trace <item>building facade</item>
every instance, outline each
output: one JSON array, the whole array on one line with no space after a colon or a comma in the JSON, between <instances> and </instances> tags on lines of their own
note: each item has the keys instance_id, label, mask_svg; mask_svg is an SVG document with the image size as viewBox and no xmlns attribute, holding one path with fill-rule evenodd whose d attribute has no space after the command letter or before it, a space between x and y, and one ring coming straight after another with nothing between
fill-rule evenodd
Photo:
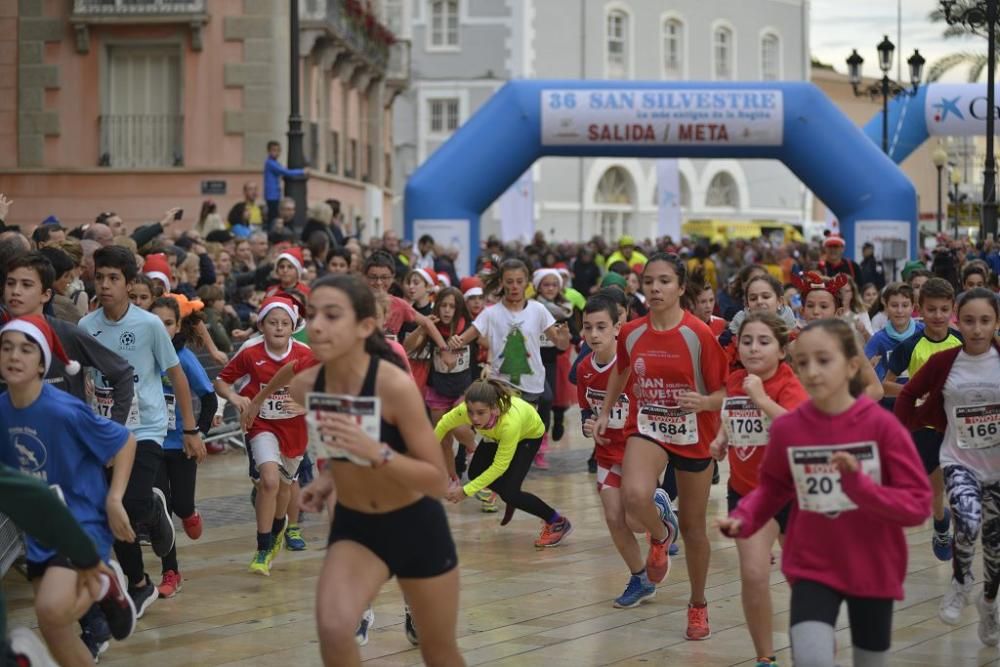
<instances>
[{"instance_id":1,"label":"building facade","mask_svg":"<svg viewBox=\"0 0 1000 667\"><path fill-rule=\"evenodd\" d=\"M114 210L132 225L158 218L168 207L183 206L187 222L195 219L205 198L216 201L222 214L241 197L244 182L261 183L267 141L274 139L284 144L283 162L287 157L287 121L290 109L290 4L285 0L23 0L0 3L0 141L8 149L0 153L0 190L15 200L8 223L30 228L52 213L68 226L91 222L100 211ZM306 160L312 171L308 186L309 202L333 197L341 200L348 221L356 220L374 231L391 220L392 138L392 102L408 81L408 43L396 41L382 23L382 3L369 0L299 0L300 98Z\"/></svg>"},{"instance_id":2,"label":"building facade","mask_svg":"<svg viewBox=\"0 0 1000 667\"><path fill-rule=\"evenodd\" d=\"M727 81L736 80L804 80L809 77L808 4L805 0L742 0L738 2L691 0L432 0L396 0L389 4L400 35L412 42L412 84L398 100L395 114L396 164L394 191L401 195L407 177L507 80L516 78ZM652 160L545 158L534 165L535 227L553 238L582 239L599 233L611 239L627 233L642 238L655 236L658 215L656 163ZM684 219L760 219L798 222L812 214L811 196L790 171L777 161L679 159L680 197ZM500 231L496 204L482 216L483 237ZM401 200L396 200L396 219L401 219Z\"/></svg>"}]
</instances>

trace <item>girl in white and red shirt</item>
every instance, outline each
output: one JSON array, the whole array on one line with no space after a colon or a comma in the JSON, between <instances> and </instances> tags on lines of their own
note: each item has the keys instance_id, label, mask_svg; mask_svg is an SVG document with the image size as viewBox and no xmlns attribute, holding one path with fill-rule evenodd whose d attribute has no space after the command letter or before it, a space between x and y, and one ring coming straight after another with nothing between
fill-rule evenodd
<instances>
[{"instance_id":1,"label":"girl in white and red shirt","mask_svg":"<svg viewBox=\"0 0 1000 667\"><path fill-rule=\"evenodd\" d=\"M893 600L902 599L908 552L904 528L922 524L929 517L930 486L908 431L889 413L863 394L859 372L866 362L852 326L842 320L824 319L812 322L801 331L792 353L797 369L811 400L773 422L755 490L745 496L729 517L718 521L724 535L748 539L769 522L787 503L792 502L782 560L782 571L791 585L790 634L794 664L833 666L836 622L841 603L847 600L855 666L886 665L891 635Z\"/></svg>"},{"instance_id":2,"label":"girl in white and red shirt","mask_svg":"<svg viewBox=\"0 0 1000 667\"><path fill-rule=\"evenodd\" d=\"M624 325L619 335L616 363L595 429L598 444L602 443L619 395L625 389L631 407L624 429L627 438L623 469L623 490L627 512L650 533L650 548L645 566L651 583L660 583L669 571L669 544L674 537L664 522L670 510L666 493L656 494L656 506L650 502L669 457L675 468L680 499L679 521L687 556L686 561L691 587L686 638L695 641L710 637L705 589L711 550L706 530L707 505L714 467L708 448L720 428L719 412L725 393L727 366L725 355L708 326L681 306L686 284L686 265L674 254L656 253L646 263L641 281L649 313Z\"/></svg>"},{"instance_id":3,"label":"girl in white and red shirt","mask_svg":"<svg viewBox=\"0 0 1000 667\"><path fill-rule=\"evenodd\" d=\"M972 566L977 538L982 534L984 587L976 602L980 619L978 633L983 644L996 647L1000 638L996 599L1000 580L1000 384L1000 345L995 338L1000 314L995 294L984 288L973 288L963 294L958 306L958 325L964 345L934 354L905 385L895 404L896 416L912 429L930 423L944 432L940 453L940 460L954 523L953 580L939 607L939 618L950 625L959 625L962 609L972 602ZM923 397L927 397L918 409L915 403Z\"/></svg>"},{"instance_id":4,"label":"girl in white and red shirt","mask_svg":"<svg viewBox=\"0 0 1000 667\"><path fill-rule=\"evenodd\" d=\"M730 474L727 487L728 511L734 510L742 499L758 485L757 471L764 456L772 421L808 400L808 395L789 365L784 361L788 339L788 325L779 315L763 311L753 311L744 319L735 337L741 368L730 373L722 413L723 426L711 447L712 455L721 462L729 452ZM787 505L753 537L737 540L741 579L741 595L748 628L756 651L758 667L770 665L775 661L772 631L772 611L770 589L771 552L775 542L786 531L789 509Z\"/></svg>"}]
</instances>

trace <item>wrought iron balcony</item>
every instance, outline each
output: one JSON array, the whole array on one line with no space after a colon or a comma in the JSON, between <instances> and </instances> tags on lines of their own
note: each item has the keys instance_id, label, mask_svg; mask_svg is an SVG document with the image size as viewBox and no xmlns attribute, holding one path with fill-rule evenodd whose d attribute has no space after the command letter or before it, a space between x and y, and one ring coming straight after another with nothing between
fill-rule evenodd
<instances>
[{"instance_id":1,"label":"wrought iron balcony","mask_svg":"<svg viewBox=\"0 0 1000 667\"><path fill-rule=\"evenodd\" d=\"M137 168L174 167L183 165L184 116L180 114L110 114L100 116L101 159L99 165L116 168Z\"/></svg>"},{"instance_id":2,"label":"wrought iron balcony","mask_svg":"<svg viewBox=\"0 0 1000 667\"><path fill-rule=\"evenodd\" d=\"M369 11L361 0L303 0L299 6L300 19L303 30L320 29L335 43L363 60L376 71L384 72L389 64L390 48L395 42L395 36Z\"/></svg>"},{"instance_id":3,"label":"wrought iron balcony","mask_svg":"<svg viewBox=\"0 0 1000 667\"><path fill-rule=\"evenodd\" d=\"M203 48L202 30L208 19L205 0L74 0L70 20L76 31L77 43L76 48L79 53L87 53L89 49L89 32L92 25L116 25L177 23L190 25L192 50L199 51Z\"/></svg>"}]
</instances>

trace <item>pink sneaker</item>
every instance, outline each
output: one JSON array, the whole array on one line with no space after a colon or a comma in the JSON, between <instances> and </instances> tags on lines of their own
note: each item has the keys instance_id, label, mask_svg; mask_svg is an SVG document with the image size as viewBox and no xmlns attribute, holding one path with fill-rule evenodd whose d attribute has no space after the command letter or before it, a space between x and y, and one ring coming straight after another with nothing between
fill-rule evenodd
<instances>
[{"instance_id":1,"label":"pink sneaker","mask_svg":"<svg viewBox=\"0 0 1000 667\"><path fill-rule=\"evenodd\" d=\"M550 467L544 453L538 452L534 458L534 466L539 469L544 470L548 470Z\"/></svg>"}]
</instances>

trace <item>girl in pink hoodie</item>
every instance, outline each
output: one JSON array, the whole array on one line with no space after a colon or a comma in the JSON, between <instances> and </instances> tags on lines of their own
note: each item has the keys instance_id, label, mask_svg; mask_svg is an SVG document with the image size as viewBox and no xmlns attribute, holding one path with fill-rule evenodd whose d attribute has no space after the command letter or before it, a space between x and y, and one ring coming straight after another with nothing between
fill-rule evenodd
<instances>
[{"instance_id":1,"label":"girl in pink hoodie","mask_svg":"<svg viewBox=\"0 0 1000 667\"><path fill-rule=\"evenodd\" d=\"M781 568L791 586L790 633L793 663L818 667L834 666L836 620L841 602L846 599L852 634L854 664L858 667L873 667L887 664L890 643L893 600L902 599L908 552L903 528L922 524L929 515L930 487L909 433L892 415L861 394L860 369L867 362L852 328L842 320L825 319L811 322L800 334L792 354L802 383L812 399L774 421L759 473L759 484L719 526L725 536L747 538L760 529L788 502L792 502Z\"/></svg>"}]
</instances>

